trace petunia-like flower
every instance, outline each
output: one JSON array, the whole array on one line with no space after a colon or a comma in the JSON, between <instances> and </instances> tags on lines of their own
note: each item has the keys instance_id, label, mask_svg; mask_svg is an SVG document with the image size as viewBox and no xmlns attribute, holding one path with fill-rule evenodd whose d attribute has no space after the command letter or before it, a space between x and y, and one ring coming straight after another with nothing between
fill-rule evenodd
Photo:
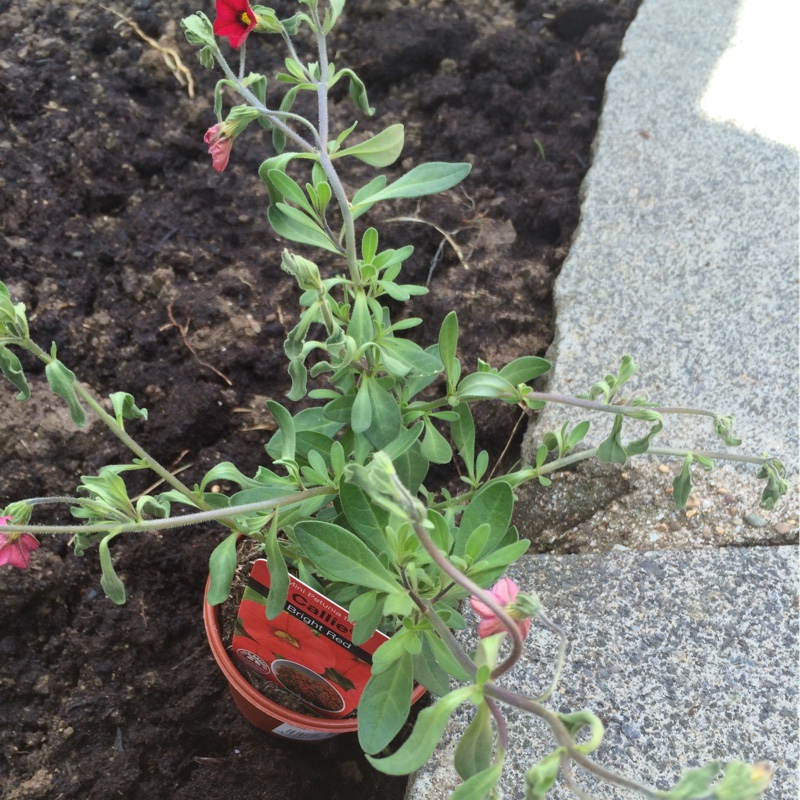
<instances>
[{"instance_id":1,"label":"petunia-like flower","mask_svg":"<svg viewBox=\"0 0 800 800\"><path fill-rule=\"evenodd\" d=\"M17 568L24 569L28 568L30 561L30 553L41 545L31 533L0 533L0 565L10 565ZM8 516L0 517L0 525L6 525L12 518Z\"/></svg>"},{"instance_id":2,"label":"petunia-like flower","mask_svg":"<svg viewBox=\"0 0 800 800\"><path fill-rule=\"evenodd\" d=\"M531 626L531 620L515 606L515 600L520 590L510 578L501 578L489 592L495 600L509 615L515 622L523 638L527 636ZM494 634L507 631L505 625L485 603L473 596L470 601L473 609L481 618L479 623L478 630L479 637L484 638Z\"/></svg>"},{"instance_id":3,"label":"petunia-like flower","mask_svg":"<svg viewBox=\"0 0 800 800\"><path fill-rule=\"evenodd\" d=\"M258 21L256 16L249 4L248 0L216 0L216 18L213 25L214 35L227 37L231 46L236 50L241 46Z\"/></svg>"},{"instance_id":4,"label":"petunia-like flower","mask_svg":"<svg viewBox=\"0 0 800 800\"><path fill-rule=\"evenodd\" d=\"M233 138L228 137L227 132L224 128L224 123L219 123L209 128L204 137L204 142L209 145L208 153L212 156L212 166L216 171L221 172L227 167L229 160L233 142Z\"/></svg>"}]
</instances>

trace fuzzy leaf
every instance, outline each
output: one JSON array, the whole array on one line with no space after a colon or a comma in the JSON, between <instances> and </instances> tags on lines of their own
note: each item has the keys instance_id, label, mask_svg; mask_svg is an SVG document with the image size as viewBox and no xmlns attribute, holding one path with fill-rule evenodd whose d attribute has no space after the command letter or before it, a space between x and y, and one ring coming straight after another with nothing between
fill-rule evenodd
<instances>
[{"instance_id":1,"label":"fuzzy leaf","mask_svg":"<svg viewBox=\"0 0 800 800\"><path fill-rule=\"evenodd\" d=\"M402 151L404 140L404 126L400 124L394 124L372 137L358 144L337 152L334 157L348 156L354 156L366 164L378 168L387 167L396 161Z\"/></svg>"},{"instance_id":2,"label":"fuzzy leaf","mask_svg":"<svg viewBox=\"0 0 800 800\"><path fill-rule=\"evenodd\" d=\"M74 388L75 380L75 375L55 357L55 345L53 345L53 360L46 365L45 371L46 377L53 393L63 398L67 403L73 423L79 427L83 427L86 423L86 415L79 401Z\"/></svg>"},{"instance_id":3,"label":"fuzzy leaf","mask_svg":"<svg viewBox=\"0 0 800 800\"><path fill-rule=\"evenodd\" d=\"M235 570L237 553L236 554L237 533L231 533L212 552L209 562L210 584L207 596L207 602L213 606L223 603L229 596Z\"/></svg>"},{"instance_id":4,"label":"fuzzy leaf","mask_svg":"<svg viewBox=\"0 0 800 800\"><path fill-rule=\"evenodd\" d=\"M99 554L102 571L101 585L107 597L113 602L118 605L124 604L126 600L126 595L123 583L119 578L114 568L109 549L109 543L117 534L112 532L101 540L99 544Z\"/></svg>"},{"instance_id":5,"label":"fuzzy leaf","mask_svg":"<svg viewBox=\"0 0 800 800\"><path fill-rule=\"evenodd\" d=\"M303 520L295 525L294 532L298 541L321 575L336 580L354 584L384 592L395 592L400 585L398 577L384 567L375 554L354 534L335 524L313 520Z\"/></svg>"},{"instance_id":6,"label":"fuzzy leaf","mask_svg":"<svg viewBox=\"0 0 800 800\"><path fill-rule=\"evenodd\" d=\"M456 163L432 162L417 166L396 181L369 197L371 204L380 200L399 198L413 198L438 193L451 188L463 180L470 173L471 165L467 163Z\"/></svg>"},{"instance_id":7,"label":"fuzzy leaf","mask_svg":"<svg viewBox=\"0 0 800 800\"><path fill-rule=\"evenodd\" d=\"M457 689L441 698L432 706L422 710L410 736L397 752L387 758L377 759L368 755L367 759L377 769L389 775L403 775L417 770L429 759L439 742L449 719L458 706L467 701L481 690L474 686L468 686ZM359 727L361 727L361 717L359 712Z\"/></svg>"},{"instance_id":8,"label":"fuzzy leaf","mask_svg":"<svg viewBox=\"0 0 800 800\"><path fill-rule=\"evenodd\" d=\"M412 656L406 652L379 674L373 674L365 687L359 703L358 726L359 743L365 753L377 753L386 747L400 730L408 717L413 687L412 666Z\"/></svg>"},{"instance_id":9,"label":"fuzzy leaf","mask_svg":"<svg viewBox=\"0 0 800 800\"><path fill-rule=\"evenodd\" d=\"M19 359L6 346L0 345L0 372L20 391L16 399L20 401L27 400L30 396L30 389L26 379Z\"/></svg>"}]
</instances>

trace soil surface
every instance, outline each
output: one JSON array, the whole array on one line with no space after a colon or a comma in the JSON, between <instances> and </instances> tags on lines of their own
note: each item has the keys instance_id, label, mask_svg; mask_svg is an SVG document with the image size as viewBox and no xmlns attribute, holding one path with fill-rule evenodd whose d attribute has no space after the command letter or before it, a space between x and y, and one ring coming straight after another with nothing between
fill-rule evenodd
<instances>
[{"instance_id":1,"label":"soil surface","mask_svg":"<svg viewBox=\"0 0 800 800\"><path fill-rule=\"evenodd\" d=\"M232 460L248 475L265 459L263 444L273 424L264 410L264 399L283 399L289 385L281 342L297 316L294 282L277 268L282 247L265 222L265 192L255 170L271 152L268 140L254 127L237 140L229 168L221 175L213 171L201 137L214 120L211 98L217 74L203 69L178 28L179 19L201 7L212 16L209 0L127 0L115 7L161 48L175 48L194 77L194 98L179 84L158 49L94 0L0 0L0 215L0 278L27 307L35 339L44 347L56 340L60 358L100 396L124 389L150 410L150 421L130 426L145 448L192 482L219 460ZM420 205L400 203L382 216L419 217L453 234L461 254L448 247L431 224L371 221L387 245L415 244L408 280L430 283L431 294L412 303L408 312L426 320L418 335L430 343L451 307L460 315L462 360L471 370L480 356L497 367L522 354L544 354L553 333L551 289L579 219L579 186L588 167L605 81L639 0L350 1L332 42L334 62L353 67L366 83L377 115L359 126L373 131L399 120L406 125L407 146L395 173L426 160L471 161L475 167L461 189ZM402 798L406 779L384 777L368 767L351 735L315 747L282 742L249 726L236 710L205 643L200 612L208 558L220 535L214 530L127 538L112 550L130 600L118 608L103 596L96 549L77 559L65 538L47 538L26 571L0 567L0 742L0 795L4 800L141 798L147 800L270 798ZM73 433L66 410L52 399L38 364L25 360L34 397L20 405L7 384L0 409L1 505L25 497L73 493L79 477L128 457L103 429ZM516 409L491 407L478 423L483 443L497 458L517 421ZM248 56L253 67L269 75L278 62L278 49L252 36ZM350 105L342 101L333 122L350 120Z\"/></svg>"}]
</instances>

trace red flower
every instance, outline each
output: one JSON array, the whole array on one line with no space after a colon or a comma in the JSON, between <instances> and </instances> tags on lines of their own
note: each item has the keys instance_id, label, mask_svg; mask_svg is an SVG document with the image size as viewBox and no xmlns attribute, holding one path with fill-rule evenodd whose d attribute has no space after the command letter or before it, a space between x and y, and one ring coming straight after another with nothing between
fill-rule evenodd
<instances>
[{"instance_id":1,"label":"red flower","mask_svg":"<svg viewBox=\"0 0 800 800\"><path fill-rule=\"evenodd\" d=\"M236 50L242 45L252 29L256 26L258 20L247 0L216 0L216 10L217 16L213 25L214 35L228 37L230 45Z\"/></svg>"},{"instance_id":2,"label":"red flower","mask_svg":"<svg viewBox=\"0 0 800 800\"><path fill-rule=\"evenodd\" d=\"M501 578L489 592L498 604L502 606L515 622L523 638L527 636L531 626L531 620L523 615L515 606L514 602L520 590L513 581L508 578ZM472 608L481 618L478 629L479 637L484 638L500 632L507 632L506 626L502 622L487 605L474 596L471 599Z\"/></svg>"},{"instance_id":3,"label":"red flower","mask_svg":"<svg viewBox=\"0 0 800 800\"><path fill-rule=\"evenodd\" d=\"M228 164L233 142L233 138L228 138L227 133L223 127L223 123L219 123L209 128L204 137L204 142L209 145L208 153L212 156L212 165L215 170L221 172L225 169Z\"/></svg>"},{"instance_id":4,"label":"red flower","mask_svg":"<svg viewBox=\"0 0 800 800\"><path fill-rule=\"evenodd\" d=\"M12 533L4 534L0 533L0 565L10 565L22 569L28 568L30 561L30 553L39 547L39 543L31 533ZM11 518L10 516L0 517L0 525L6 525Z\"/></svg>"}]
</instances>

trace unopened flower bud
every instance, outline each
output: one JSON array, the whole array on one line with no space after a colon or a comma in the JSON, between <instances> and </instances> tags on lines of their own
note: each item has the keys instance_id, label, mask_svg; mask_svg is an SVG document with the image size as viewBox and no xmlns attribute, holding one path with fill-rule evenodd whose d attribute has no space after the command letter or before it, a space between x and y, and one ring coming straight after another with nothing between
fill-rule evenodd
<instances>
[{"instance_id":1,"label":"unopened flower bud","mask_svg":"<svg viewBox=\"0 0 800 800\"><path fill-rule=\"evenodd\" d=\"M295 255L284 249L281 259L281 265L282 269L297 279L299 287L305 291L311 290L318 291L324 288L321 279L319 269L315 263L301 256Z\"/></svg>"}]
</instances>

